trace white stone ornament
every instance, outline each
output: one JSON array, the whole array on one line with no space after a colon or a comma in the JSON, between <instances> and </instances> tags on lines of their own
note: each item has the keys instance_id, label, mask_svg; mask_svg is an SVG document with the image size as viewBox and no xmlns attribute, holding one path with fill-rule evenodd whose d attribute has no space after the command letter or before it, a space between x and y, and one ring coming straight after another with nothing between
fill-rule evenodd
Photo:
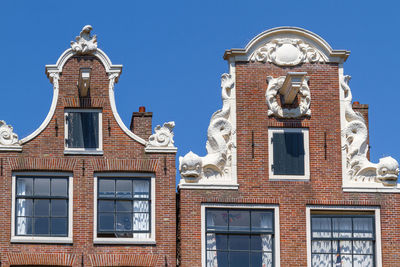
<instances>
[{"instance_id":1,"label":"white stone ornament","mask_svg":"<svg viewBox=\"0 0 400 267\"><path fill-rule=\"evenodd\" d=\"M231 90L234 86L234 80L230 74L223 74L221 78L222 97L223 103L222 109L218 110L212 115L208 129L207 136L207 141L206 145L207 155L202 158L191 151L183 157L179 157L179 168L183 181L181 179L181 184L186 183L203 183L203 184L221 181L228 180L231 171L232 151L234 144L232 137L234 133L234 130L230 121L231 103Z\"/></svg>"},{"instance_id":2,"label":"white stone ornament","mask_svg":"<svg viewBox=\"0 0 400 267\"><path fill-rule=\"evenodd\" d=\"M92 27L91 25L87 25L85 26L84 26L79 36L76 37L76 41L71 41L71 46L72 50L78 54L89 54L95 52L97 49L97 39L96 35L91 36L90 31L91 33Z\"/></svg>"},{"instance_id":3,"label":"white stone ornament","mask_svg":"<svg viewBox=\"0 0 400 267\"><path fill-rule=\"evenodd\" d=\"M157 125L154 130L155 130L155 133L150 136L149 139L149 144L150 146L161 147L174 147L174 143L173 138L174 134L173 133L173 128L175 127L175 123L176 122L172 121L171 122L167 122L162 125L164 126Z\"/></svg>"},{"instance_id":4,"label":"white stone ornament","mask_svg":"<svg viewBox=\"0 0 400 267\"><path fill-rule=\"evenodd\" d=\"M343 147L346 153L346 166L347 174L351 182L360 183L374 186L374 183L380 183L386 186L396 186L399 173L399 165L397 161L391 157L385 157L380 159L378 164L370 162L367 158L368 146L367 142L368 134L368 130L363 117L360 112L355 112L352 107L352 95L348 83L351 77L346 75L341 78L341 87L343 91L344 97L345 125L344 129L342 129Z\"/></svg>"},{"instance_id":5,"label":"white stone ornament","mask_svg":"<svg viewBox=\"0 0 400 267\"><path fill-rule=\"evenodd\" d=\"M253 61L264 62L268 62L273 63L279 66L295 66L301 63L306 63L325 62L324 58L319 50L304 41L300 39L284 38L278 38L270 41L258 49L251 55L250 60Z\"/></svg>"},{"instance_id":6,"label":"white stone ornament","mask_svg":"<svg viewBox=\"0 0 400 267\"><path fill-rule=\"evenodd\" d=\"M275 116L281 118L295 118L303 116L310 116L311 114L310 106L311 100L310 90L308 84L309 77L304 75L307 73L289 73L287 76L281 76L277 78L273 78L272 76L267 76L268 84L265 96L268 107L268 116ZM283 108L278 104L277 97L278 94L282 94L285 100L289 94L292 102L297 94L300 96L300 102L296 108ZM292 75L297 74L297 76L303 76L301 82L295 82L295 79L287 78ZM287 85L287 83L292 83L291 85ZM291 87L290 89L286 89L287 87Z\"/></svg>"},{"instance_id":7,"label":"white stone ornament","mask_svg":"<svg viewBox=\"0 0 400 267\"><path fill-rule=\"evenodd\" d=\"M15 132L14 134L13 128L12 126L7 124L4 120L0 120L0 151L9 151L16 150L20 151L22 149L19 141L18 136Z\"/></svg>"}]
</instances>

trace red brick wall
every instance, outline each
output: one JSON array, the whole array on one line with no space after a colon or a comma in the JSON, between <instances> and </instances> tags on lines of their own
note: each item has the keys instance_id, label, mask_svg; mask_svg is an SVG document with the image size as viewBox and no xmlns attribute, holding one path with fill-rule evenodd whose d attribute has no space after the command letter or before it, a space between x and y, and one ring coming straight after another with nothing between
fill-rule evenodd
<instances>
[{"instance_id":1,"label":"red brick wall","mask_svg":"<svg viewBox=\"0 0 400 267\"><path fill-rule=\"evenodd\" d=\"M236 62L237 133L237 163L239 190L200 190L180 189L180 223L181 247L180 251L182 266L201 266L201 203L240 203L279 204L280 216L280 250L281 266L307 266L306 233L306 205L332 205L351 206L365 205L381 207L383 266L399 266L398 262L400 255L400 242L393 241L400 238L400 234L396 230L400 221L400 211L397 207L400 202L399 194L343 193L342 187L341 141L338 64L315 63L283 68L267 63ZM310 181L270 181L268 170L268 127L302 127L309 128L310 151ZM276 77L285 75L289 71L307 72L310 77L309 84L311 92L311 117L291 120L268 117L265 93L268 85L266 79L270 75ZM251 152L252 148L251 137L254 130L254 159ZM325 157L325 132L326 136L326 160Z\"/></svg>"},{"instance_id":2,"label":"red brick wall","mask_svg":"<svg viewBox=\"0 0 400 267\"><path fill-rule=\"evenodd\" d=\"M23 152L0 153L0 158L3 164L0 182L0 201L2 208L0 239L0 258L3 267L12 264L71 264L77 266L81 266L83 254L85 266L98 265L106 265L165 266L166 262L170 266L176 266L176 253L175 158L175 154L144 154L144 146L133 140L122 131L115 120L110 107L108 93L109 81L103 65L98 59L88 56L83 57L72 57L65 65L59 83L59 91L58 105L54 115L46 129L38 136L23 146ZM151 172L155 173L156 193L156 245L93 245L93 175L95 171ZM74 181L73 188L73 244L24 244L10 243L11 229L11 180L12 172L21 170L32 171L45 171L56 170L73 172ZM103 156L87 155L64 155L64 108L79 107L101 108L103 116ZM84 101L80 100L76 84L80 67L92 67L90 97ZM29 253L37 254L36 258L31 257ZM58 133L56 137L56 121L58 126ZM15 259L26 259L23 263ZM29 116L35 116L34 109Z\"/></svg>"}]
</instances>

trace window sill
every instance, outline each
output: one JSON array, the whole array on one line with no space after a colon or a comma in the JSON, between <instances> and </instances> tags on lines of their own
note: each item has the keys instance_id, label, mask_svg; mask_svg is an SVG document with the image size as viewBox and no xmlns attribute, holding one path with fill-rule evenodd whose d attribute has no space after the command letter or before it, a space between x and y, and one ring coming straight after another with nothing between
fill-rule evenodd
<instances>
[{"instance_id":1,"label":"window sill","mask_svg":"<svg viewBox=\"0 0 400 267\"><path fill-rule=\"evenodd\" d=\"M71 155L102 155L104 154L103 150L81 150L67 149L69 150L64 150L64 154Z\"/></svg>"},{"instance_id":2,"label":"window sill","mask_svg":"<svg viewBox=\"0 0 400 267\"><path fill-rule=\"evenodd\" d=\"M59 243L71 244L74 242L73 241L72 237L40 237L34 236L36 237L18 236L13 236L10 241L12 243L56 243L61 244Z\"/></svg>"},{"instance_id":3,"label":"window sill","mask_svg":"<svg viewBox=\"0 0 400 267\"><path fill-rule=\"evenodd\" d=\"M136 244L141 245L139 244L148 245L155 245L156 243L157 242L153 239L142 239L124 238L94 238L93 243L96 244Z\"/></svg>"},{"instance_id":4,"label":"window sill","mask_svg":"<svg viewBox=\"0 0 400 267\"><path fill-rule=\"evenodd\" d=\"M309 175L295 176L297 175L272 175L270 174L269 180L272 181L303 181L307 182L311 180L310 179Z\"/></svg>"}]
</instances>

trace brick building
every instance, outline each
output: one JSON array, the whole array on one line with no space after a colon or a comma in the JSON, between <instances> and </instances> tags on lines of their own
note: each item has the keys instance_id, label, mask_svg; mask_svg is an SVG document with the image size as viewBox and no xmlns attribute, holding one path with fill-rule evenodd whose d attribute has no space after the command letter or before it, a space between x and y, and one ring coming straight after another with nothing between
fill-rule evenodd
<instances>
[{"instance_id":1,"label":"brick building","mask_svg":"<svg viewBox=\"0 0 400 267\"><path fill-rule=\"evenodd\" d=\"M192 152L179 159L179 167L182 178L179 185L179 216L178 229L180 237L179 258L182 266L399 266L400 237L398 229L400 218L398 207L400 203L399 186L397 182L399 167L397 161L390 157L381 158L378 163L370 163L368 151L368 106L353 102L348 82L350 77L345 75L344 64L350 52L344 50L333 50L325 40L313 33L300 28L282 27L265 31L257 36L243 49L233 49L225 51L224 58L229 64L229 73L221 76L223 108L212 115L207 133L207 155L201 157Z\"/></svg>"},{"instance_id":2,"label":"brick building","mask_svg":"<svg viewBox=\"0 0 400 267\"><path fill-rule=\"evenodd\" d=\"M85 26L80 34L67 50L61 55L56 64L46 66L46 73L53 86L53 99L49 113L40 127L27 137L19 139L10 125L0 120L0 196L2 208L0 240L0 258L2 266L28 265L75 266L176 266L176 219L175 158L176 148L173 144L173 122L166 123L152 134L151 125L152 113L141 109L133 114L130 130L125 126L117 112L114 99L114 89L122 70L122 65L113 65L107 55L97 47L97 38L90 34L91 26Z\"/></svg>"}]
</instances>

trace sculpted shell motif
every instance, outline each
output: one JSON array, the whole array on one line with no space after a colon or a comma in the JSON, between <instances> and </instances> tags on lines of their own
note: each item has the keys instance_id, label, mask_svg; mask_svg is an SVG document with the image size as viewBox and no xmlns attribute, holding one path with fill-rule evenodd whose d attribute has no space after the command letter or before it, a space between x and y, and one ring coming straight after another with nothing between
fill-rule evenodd
<instances>
[{"instance_id":1,"label":"sculpted shell motif","mask_svg":"<svg viewBox=\"0 0 400 267\"><path fill-rule=\"evenodd\" d=\"M250 57L251 61L270 62L280 66L294 66L299 64L308 62L312 63L319 62L324 62L325 60L320 51L309 44L300 39L282 38L272 40L256 50Z\"/></svg>"}]
</instances>

